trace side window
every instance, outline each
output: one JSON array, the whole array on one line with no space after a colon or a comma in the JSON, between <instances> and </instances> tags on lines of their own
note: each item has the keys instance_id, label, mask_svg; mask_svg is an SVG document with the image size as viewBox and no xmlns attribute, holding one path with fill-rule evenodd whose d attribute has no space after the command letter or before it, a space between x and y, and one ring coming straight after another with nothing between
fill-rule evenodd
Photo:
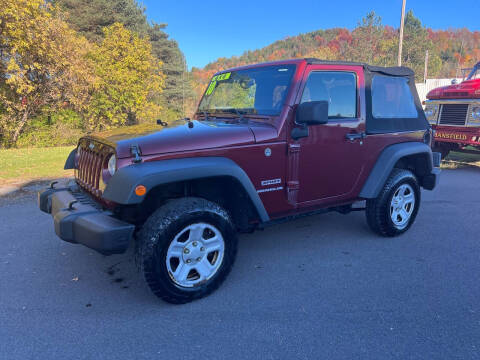
<instances>
[{"instance_id":1,"label":"side window","mask_svg":"<svg viewBox=\"0 0 480 360\"><path fill-rule=\"evenodd\" d=\"M302 94L301 103L312 101L328 101L329 105L329 118L337 119L352 118L357 118L357 92L356 77L354 73L346 72L337 72L317 71L310 74Z\"/></svg>"},{"instance_id":2,"label":"side window","mask_svg":"<svg viewBox=\"0 0 480 360\"><path fill-rule=\"evenodd\" d=\"M372 113L375 118L416 118L418 115L410 88L408 83L408 79L403 77L396 77L380 75L374 75L372 82Z\"/></svg>"}]
</instances>

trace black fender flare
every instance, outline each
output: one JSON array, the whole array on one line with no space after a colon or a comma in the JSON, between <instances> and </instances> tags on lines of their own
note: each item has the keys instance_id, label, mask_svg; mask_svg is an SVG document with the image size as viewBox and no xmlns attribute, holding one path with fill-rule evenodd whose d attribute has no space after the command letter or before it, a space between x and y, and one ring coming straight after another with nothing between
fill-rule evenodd
<instances>
[{"instance_id":1,"label":"black fender flare","mask_svg":"<svg viewBox=\"0 0 480 360\"><path fill-rule=\"evenodd\" d=\"M401 158L408 156L420 154L425 155L428 159L427 164L426 175L430 174L433 169L433 160L431 148L427 144L419 142L405 142L403 143L391 145L385 148L380 155L377 160L359 195L360 198L368 199L372 199L377 197L383 187L395 165Z\"/></svg>"},{"instance_id":2,"label":"black fender flare","mask_svg":"<svg viewBox=\"0 0 480 360\"><path fill-rule=\"evenodd\" d=\"M70 152L70 153L66 161L64 166L64 170L73 169L75 169L75 159L77 151L77 147Z\"/></svg>"},{"instance_id":3,"label":"black fender flare","mask_svg":"<svg viewBox=\"0 0 480 360\"><path fill-rule=\"evenodd\" d=\"M120 168L108 182L103 195L105 199L124 205L139 204L144 200L145 196L139 196L135 194L135 188L139 185L146 186L147 192L156 186L181 181L222 176L231 177L235 179L242 185L258 213L259 217L262 222L268 221L269 217L261 200L257 192L250 179L243 169L230 159L222 157L200 157L196 158L186 158L145 162Z\"/></svg>"}]
</instances>

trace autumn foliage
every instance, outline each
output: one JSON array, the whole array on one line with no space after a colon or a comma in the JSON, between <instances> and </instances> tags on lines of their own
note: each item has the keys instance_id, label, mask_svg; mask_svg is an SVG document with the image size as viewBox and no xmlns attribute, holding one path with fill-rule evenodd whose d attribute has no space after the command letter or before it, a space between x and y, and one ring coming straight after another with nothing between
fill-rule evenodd
<instances>
[{"instance_id":1,"label":"autumn foliage","mask_svg":"<svg viewBox=\"0 0 480 360\"><path fill-rule=\"evenodd\" d=\"M76 110L84 109L89 97L88 87L93 77L85 60L90 48L86 40L76 35L59 17L55 11L49 11L49 7L41 0L19 0L14 2L7 0L0 0L1 57L0 66L0 132L3 142L15 143L29 119L40 113L47 107L53 111L67 104Z\"/></svg>"},{"instance_id":2,"label":"autumn foliage","mask_svg":"<svg viewBox=\"0 0 480 360\"><path fill-rule=\"evenodd\" d=\"M201 69L193 68L191 72L185 74L185 62L176 42L170 39L163 30L166 25L147 22L144 10L136 0L0 0L0 147L40 145L44 146L72 144L84 132L112 129L118 126L155 123L157 117L167 121L181 117L186 106L186 116L192 113L213 74L219 70L254 63L301 57L314 57L329 60L351 60L386 66L396 65L398 42L398 29L383 25L380 18L373 12L366 15L353 30L338 28L320 30L283 39L261 49L245 52L240 56L220 58ZM410 11L405 18L403 64L415 70L418 82L423 80L425 53L429 51L428 64L428 78L461 76L461 69L480 61L480 32L464 29L435 31L424 27Z\"/></svg>"},{"instance_id":3,"label":"autumn foliage","mask_svg":"<svg viewBox=\"0 0 480 360\"><path fill-rule=\"evenodd\" d=\"M157 118L162 108L155 100L159 97L164 87L164 81L165 77L161 70L162 65L152 54L151 44L128 30L122 24L116 23L105 29L105 37L100 46L96 46L89 54L89 59L93 70L94 81L92 85L90 102L88 108L87 116L89 129L102 130L124 125L131 125Z\"/></svg>"},{"instance_id":4,"label":"autumn foliage","mask_svg":"<svg viewBox=\"0 0 480 360\"><path fill-rule=\"evenodd\" d=\"M65 15L59 8L43 0L0 0L0 146L15 146L27 127L34 143L40 141L35 133L42 132L47 126L51 134L57 133L57 128L64 129L66 123L78 128L82 132L107 129L118 126L149 122L153 123L159 116L165 103L161 96L165 86L165 76L162 62L154 55L150 38L141 36L118 22L103 28L103 35L98 42L88 40L78 32L72 29L64 19ZM54 128L48 125L52 118L62 124ZM48 119L40 127L36 127L42 118Z\"/></svg>"},{"instance_id":5,"label":"autumn foliage","mask_svg":"<svg viewBox=\"0 0 480 360\"><path fill-rule=\"evenodd\" d=\"M229 58L220 58L201 69L197 68L192 69L193 83L197 101L200 97L212 75L219 70L254 63L271 61L290 58L313 57L328 60L337 60L356 61L383 66L396 66L398 51L398 29L383 25L380 18L374 12L370 12L357 25L352 31L342 28L336 28L316 31L286 38L261 49L243 52L243 55ZM411 10L406 16L405 21L404 40L402 61L403 65L411 67L415 71L417 81L423 81L425 54L429 50L428 65L428 78L443 78L461 76L461 69L473 65L476 61L480 61L480 31L471 32L467 29L447 30L434 30L425 28Z\"/></svg>"}]
</instances>

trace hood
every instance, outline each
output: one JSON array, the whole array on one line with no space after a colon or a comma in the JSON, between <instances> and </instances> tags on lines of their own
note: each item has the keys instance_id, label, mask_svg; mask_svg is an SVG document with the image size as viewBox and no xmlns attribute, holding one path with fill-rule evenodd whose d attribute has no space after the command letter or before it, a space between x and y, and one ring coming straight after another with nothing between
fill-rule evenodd
<instances>
[{"instance_id":1,"label":"hood","mask_svg":"<svg viewBox=\"0 0 480 360\"><path fill-rule=\"evenodd\" d=\"M457 84L441 87L434 89L427 94L427 99L451 99L474 98L480 98L480 79L473 79L464 81L459 84Z\"/></svg>"},{"instance_id":2,"label":"hood","mask_svg":"<svg viewBox=\"0 0 480 360\"><path fill-rule=\"evenodd\" d=\"M237 122L226 122L216 121L212 122L192 120L193 126L189 126L187 122L180 120L171 123L164 127L161 125L139 125L119 128L104 132L89 135L88 138L105 143L115 148L118 158L131 157L130 148L131 145L139 145L142 155L148 155L206 149L219 147L250 144L255 142L255 138L253 132L247 124L240 124Z\"/></svg>"}]
</instances>

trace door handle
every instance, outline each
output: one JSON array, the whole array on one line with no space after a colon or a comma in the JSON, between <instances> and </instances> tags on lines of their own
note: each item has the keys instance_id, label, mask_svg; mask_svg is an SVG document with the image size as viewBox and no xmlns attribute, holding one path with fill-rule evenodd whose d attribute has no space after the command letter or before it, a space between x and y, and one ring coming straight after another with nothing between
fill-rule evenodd
<instances>
[{"instance_id":1,"label":"door handle","mask_svg":"<svg viewBox=\"0 0 480 360\"><path fill-rule=\"evenodd\" d=\"M346 138L351 141L360 140L358 139L363 140L366 136L366 135L363 131L362 133L348 133L346 134Z\"/></svg>"}]
</instances>

